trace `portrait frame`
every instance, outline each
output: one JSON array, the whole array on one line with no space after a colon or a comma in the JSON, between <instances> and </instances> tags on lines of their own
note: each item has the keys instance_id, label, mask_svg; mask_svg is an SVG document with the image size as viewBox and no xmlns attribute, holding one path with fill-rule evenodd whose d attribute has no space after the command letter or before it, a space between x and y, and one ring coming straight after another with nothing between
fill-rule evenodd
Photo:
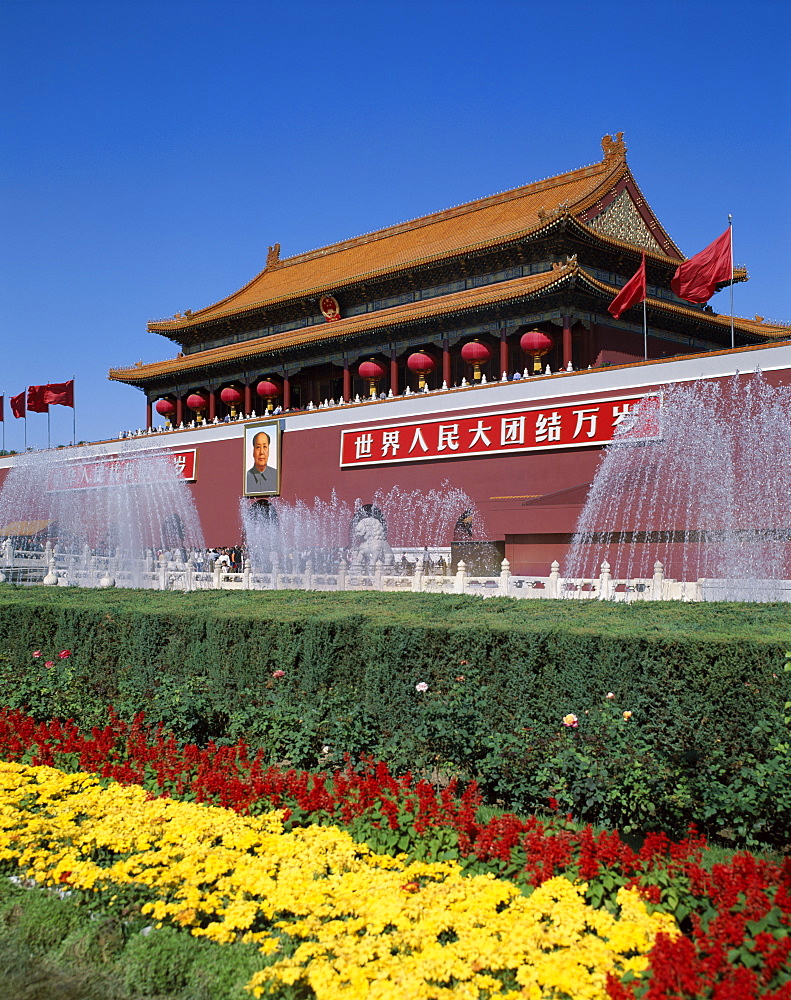
<instances>
[{"instance_id":1,"label":"portrait frame","mask_svg":"<svg viewBox=\"0 0 791 1000\"><path fill-rule=\"evenodd\" d=\"M279 420L266 420L245 425L244 432L243 466L242 473L243 495L247 497L268 497L280 495L281 473L281 433ZM267 483L263 488L253 488L257 485L252 474L255 468L253 453L255 439L261 432L269 437L269 451L265 473L274 473L274 479L271 485Z\"/></svg>"}]
</instances>

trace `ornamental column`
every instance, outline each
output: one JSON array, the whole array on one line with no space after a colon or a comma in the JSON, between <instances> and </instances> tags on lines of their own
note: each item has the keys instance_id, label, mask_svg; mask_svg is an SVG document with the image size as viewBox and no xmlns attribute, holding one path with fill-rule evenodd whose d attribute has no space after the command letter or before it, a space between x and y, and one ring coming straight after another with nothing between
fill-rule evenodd
<instances>
[{"instance_id":1,"label":"ornamental column","mask_svg":"<svg viewBox=\"0 0 791 1000\"><path fill-rule=\"evenodd\" d=\"M506 329L502 328L500 332L499 368L500 368L499 374L501 377L503 373L508 373L508 346L506 336Z\"/></svg>"},{"instance_id":2,"label":"ornamental column","mask_svg":"<svg viewBox=\"0 0 791 1000\"><path fill-rule=\"evenodd\" d=\"M216 418L216 398L217 394L215 389L209 389L208 396L208 419L210 423Z\"/></svg>"},{"instance_id":3,"label":"ornamental column","mask_svg":"<svg viewBox=\"0 0 791 1000\"><path fill-rule=\"evenodd\" d=\"M350 371L348 357L344 356L343 365L343 385L342 394L345 402L350 402L352 394L352 384Z\"/></svg>"},{"instance_id":4,"label":"ornamental column","mask_svg":"<svg viewBox=\"0 0 791 1000\"><path fill-rule=\"evenodd\" d=\"M249 416L252 411L252 385L247 381L244 382L244 415L245 417Z\"/></svg>"},{"instance_id":5,"label":"ornamental column","mask_svg":"<svg viewBox=\"0 0 791 1000\"><path fill-rule=\"evenodd\" d=\"M151 430L153 425L152 404L150 399L147 399L146 406L146 429Z\"/></svg>"},{"instance_id":6,"label":"ornamental column","mask_svg":"<svg viewBox=\"0 0 791 1000\"><path fill-rule=\"evenodd\" d=\"M442 343L442 378L447 387L450 388L452 384L451 365L451 356L448 338L443 338Z\"/></svg>"},{"instance_id":7,"label":"ornamental column","mask_svg":"<svg viewBox=\"0 0 791 1000\"><path fill-rule=\"evenodd\" d=\"M184 405L182 396L179 393L176 398L175 426L178 427L184 423Z\"/></svg>"},{"instance_id":8,"label":"ornamental column","mask_svg":"<svg viewBox=\"0 0 791 1000\"><path fill-rule=\"evenodd\" d=\"M572 343L571 320L571 316L567 315L563 315L562 319L563 325L562 345L563 351L563 368L566 369L572 364Z\"/></svg>"},{"instance_id":9,"label":"ornamental column","mask_svg":"<svg viewBox=\"0 0 791 1000\"><path fill-rule=\"evenodd\" d=\"M283 397L282 407L284 412L288 411L291 406L291 396L290 377L287 372L284 371L282 377L282 389Z\"/></svg>"}]
</instances>

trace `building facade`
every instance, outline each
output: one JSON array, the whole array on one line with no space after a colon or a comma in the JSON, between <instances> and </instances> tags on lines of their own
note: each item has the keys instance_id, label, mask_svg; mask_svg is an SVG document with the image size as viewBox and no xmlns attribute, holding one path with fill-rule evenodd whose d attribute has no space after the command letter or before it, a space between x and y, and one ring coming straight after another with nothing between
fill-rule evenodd
<instances>
[{"instance_id":1,"label":"building facade","mask_svg":"<svg viewBox=\"0 0 791 1000\"><path fill-rule=\"evenodd\" d=\"M321 249L283 259L278 243L270 247L264 269L242 288L215 304L149 324L149 329L175 342L171 360L110 370L109 378L139 389L145 395L146 433L191 464L190 480L208 544L231 545L240 540L239 502L276 505L334 496L354 508L389 490L464 490L479 513L477 533L501 546L515 573L546 573L550 561L562 559L606 443L641 398L668 383L701 377L720 380L759 366L777 385L791 382L791 328L756 320L732 319L676 297L669 282L684 257L652 211L629 170L622 134L603 138L599 163ZM641 305L613 320L607 306L638 267L644 253L647 273L646 329ZM251 478L263 430L276 476ZM734 269L734 280L747 280L744 269Z\"/></svg>"}]
</instances>

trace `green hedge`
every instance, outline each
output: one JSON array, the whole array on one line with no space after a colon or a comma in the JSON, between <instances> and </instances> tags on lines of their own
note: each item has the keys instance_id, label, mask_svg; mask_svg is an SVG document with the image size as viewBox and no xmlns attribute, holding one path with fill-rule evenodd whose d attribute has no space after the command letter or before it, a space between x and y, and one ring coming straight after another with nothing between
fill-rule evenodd
<instances>
[{"instance_id":1,"label":"green hedge","mask_svg":"<svg viewBox=\"0 0 791 1000\"><path fill-rule=\"evenodd\" d=\"M104 722L108 703L126 718L141 710L186 740L245 740L264 749L268 759L309 767L367 753L400 767L477 776L493 800L526 806L552 788L582 816L586 786L576 787L581 773L592 787L619 774L624 796L643 799L647 819L653 797L665 795L679 825L694 812L685 800L687 781L732 783L736 767L743 787L763 779L754 768L767 768L787 734L783 707L791 698L791 673L783 670L784 654L791 646L791 608L783 605L565 602L402 594L271 592L171 593L0 588L0 651L5 704L27 708L40 718L72 717L83 727ZM609 692L616 696L608 704L632 713L638 739L619 732L621 765L602 734L611 723L600 714ZM560 719L569 712L580 718L577 744L566 750ZM647 777L640 790L632 788L636 754ZM718 815L729 813L730 801L719 805Z\"/></svg>"}]
</instances>

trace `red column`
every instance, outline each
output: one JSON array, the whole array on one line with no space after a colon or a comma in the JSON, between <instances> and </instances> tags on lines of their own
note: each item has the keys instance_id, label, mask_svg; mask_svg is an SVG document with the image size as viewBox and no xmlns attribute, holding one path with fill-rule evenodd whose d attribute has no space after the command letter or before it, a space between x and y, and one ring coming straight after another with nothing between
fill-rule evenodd
<instances>
[{"instance_id":1,"label":"red column","mask_svg":"<svg viewBox=\"0 0 791 1000\"><path fill-rule=\"evenodd\" d=\"M562 316L563 326L563 367L567 368L572 361L572 344L571 317L567 315Z\"/></svg>"},{"instance_id":2,"label":"red column","mask_svg":"<svg viewBox=\"0 0 791 1000\"><path fill-rule=\"evenodd\" d=\"M182 397L179 394L176 398L176 406L175 423L176 427L180 426L184 421L184 406Z\"/></svg>"},{"instance_id":3,"label":"red column","mask_svg":"<svg viewBox=\"0 0 791 1000\"><path fill-rule=\"evenodd\" d=\"M252 387L249 383L245 383L244 388L244 415L249 416L252 410Z\"/></svg>"},{"instance_id":4,"label":"red column","mask_svg":"<svg viewBox=\"0 0 791 1000\"><path fill-rule=\"evenodd\" d=\"M348 403L351 399L352 390L351 387L351 375L349 367L349 363L347 359L344 359L343 374L343 388L342 392L344 400Z\"/></svg>"},{"instance_id":5,"label":"red column","mask_svg":"<svg viewBox=\"0 0 791 1000\"><path fill-rule=\"evenodd\" d=\"M442 343L442 377L448 388L450 388L452 384L451 365L451 357L449 345L447 339L444 339Z\"/></svg>"},{"instance_id":6,"label":"red column","mask_svg":"<svg viewBox=\"0 0 791 1000\"><path fill-rule=\"evenodd\" d=\"M150 400L147 400L146 407L146 429L149 430L152 428L153 415L152 414L152 404Z\"/></svg>"},{"instance_id":7,"label":"red column","mask_svg":"<svg viewBox=\"0 0 791 1000\"><path fill-rule=\"evenodd\" d=\"M283 386L282 407L284 411L288 411L291 406L291 392L290 379L288 373L283 373Z\"/></svg>"},{"instance_id":8,"label":"red column","mask_svg":"<svg viewBox=\"0 0 791 1000\"><path fill-rule=\"evenodd\" d=\"M500 377L504 373L508 374L508 347L505 328L500 330L500 353L499 363L500 370L498 374Z\"/></svg>"},{"instance_id":9,"label":"red column","mask_svg":"<svg viewBox=\"0 0 791 1000\"><path fill-rule=\"evenodd\" d=\"M390 366L390 389L394 396L399 394L399 376L397 358L395 349L391 349Z\"/></svg>"},{"instance_id":10,"label":"red column","mask_svg":"<svg viewBox=\"0 0 791 1000\"><path fill-rule=\"evenodd\" d=\"M208 419L210 422L214 420L216 416L216 409L217 395L216 390L210 389L208 395Z\"/></svg>"}]
</instances>

